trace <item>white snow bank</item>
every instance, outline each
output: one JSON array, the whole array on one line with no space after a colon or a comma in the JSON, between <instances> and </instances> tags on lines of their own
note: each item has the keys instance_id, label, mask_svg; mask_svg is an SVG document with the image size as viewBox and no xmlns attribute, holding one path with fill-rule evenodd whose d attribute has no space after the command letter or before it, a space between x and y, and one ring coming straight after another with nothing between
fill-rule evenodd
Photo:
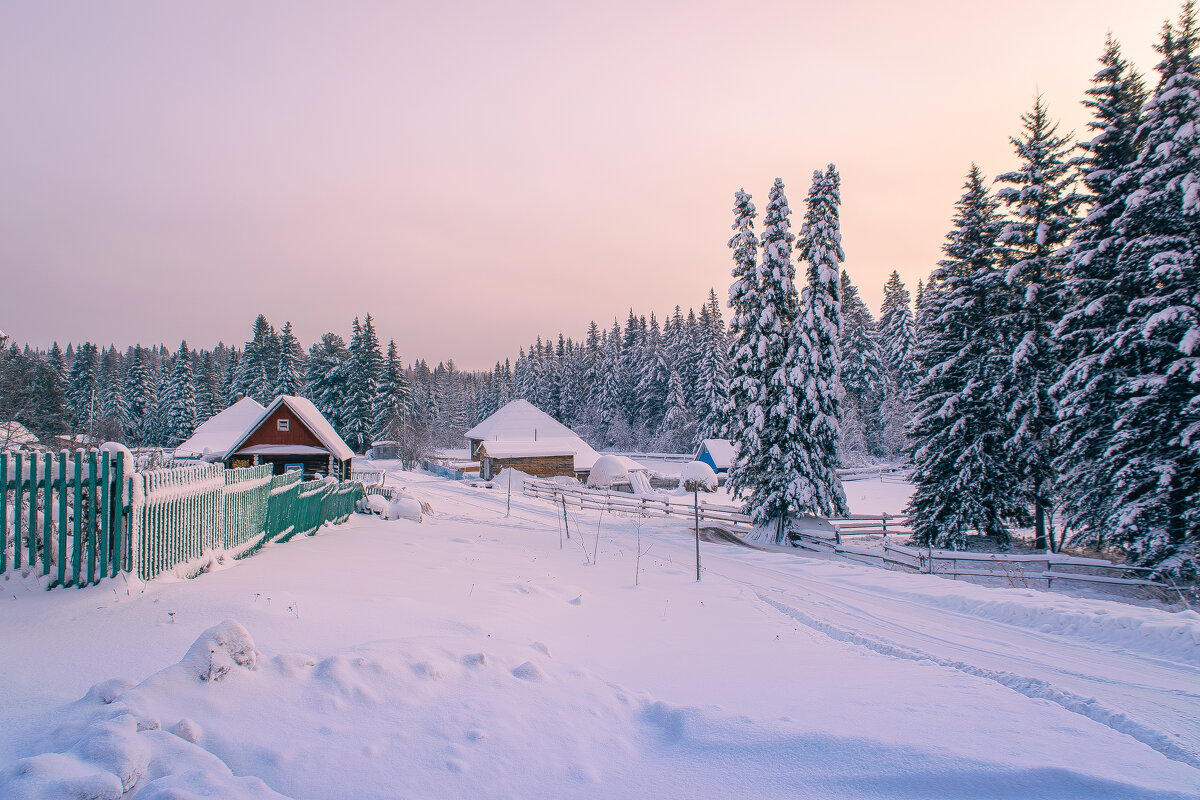
<instances>
[{"instance_id":1,"label":"white snow bank","mask_svg":"<svg viewBox=\"0 0 1200 800\"><path fill-rule=\"evenodd\" d=\"M396 495L391 500L381 495L372 494L364 497L360 502L362 510L376 514L387 520L407 519L418 523L422 521L422 504L417 500L402 494Z\"/></svg>"},{"instance_id":2,"label":"white snow bank","mask_svg":"<svg viewBox=\"0 0 1200 800\"><path fill-rule=\"evenodd\" d=\"M228 621L202 634L182 661L135 686L127 681L104 681L63 712L61 725L41 742L42 753L20 761L0 775L0 795L9 798L221 798L568 797L685 797L725 795L716 786L746 797L857 798L908 795L928 798L991 797L1163 797L1156 792L1080 769L988 762L985 756L914 746L887 730L819 730L798 725L787 716L759 718L714 707L690 705L628 691L578 667L556 661L545 646L482 638L480 649L470 649L460 637L380 642L321 658L291 652L229 670L221 681L200 680L196 668L209 647L247 658L254 645L241 625ZM916 795L904 788L919 780Z\"/></svg>"}]
</instances>

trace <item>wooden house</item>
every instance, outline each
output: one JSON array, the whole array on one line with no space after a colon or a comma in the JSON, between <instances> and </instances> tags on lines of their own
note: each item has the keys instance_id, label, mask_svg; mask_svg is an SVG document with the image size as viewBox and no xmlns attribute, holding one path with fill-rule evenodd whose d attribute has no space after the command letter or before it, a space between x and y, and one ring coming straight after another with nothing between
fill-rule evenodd
<instances>
[{"instance_id":1,"label":"wooden house","mask_svg":"<svg viewBox=\"0 0 1200 800\"><path fill-rule=\"evenodd\" d=\"M572 430L525 400L520 399L510 402L466 433L470 446L469 457L480 464L481 478L489 480L505 468L510 467L538 477L570 476L584 479L600 455Z\"/></svg>"},{"instance_id":2,"label":"wooden house","mask_svg":"<svg viewBox=\"0 0 1200 800\"><path fill-rule=\"evenodd\" d=\"M178 459L193 458L210 461L221 461L229 468L271 463L275 475L300 469L307 479L317 474L350 480L353 452L311 402L305 398L281 395L265 408L248 397L221 412L197 428L192 437L177 448L174 455Z\"/></svg>"}]
</instances>

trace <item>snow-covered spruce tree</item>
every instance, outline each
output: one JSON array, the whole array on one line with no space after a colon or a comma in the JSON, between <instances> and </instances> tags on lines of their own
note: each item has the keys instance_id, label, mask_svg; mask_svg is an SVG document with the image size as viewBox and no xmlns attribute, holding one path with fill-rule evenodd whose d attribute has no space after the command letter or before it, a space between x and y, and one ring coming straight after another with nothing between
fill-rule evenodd
<instances>
[{"instance_id":1,"label":"snow-covered spruce tree","mask_svg":"<svg viewBox=\"0 0 1200 800\"><path fill-rule=\"evenodd\" d=\"M668 362L666 347L656 317L651 313L648 329L640 342L640 355L637 365L639 371L637 389L639 400L636 418L649 431L658 430L666 412L668 390L671 368Z\"/></svg>"},{"instance_id":2,"label":"snow-covered spruce tree","mask_svg":"<svg viewBox=\"0 0 1200 800\"><path fill-rule=\"evenodd\" d=\"M1053 431L1062 448L1054 463L1062 504L1064 524L1080 543L1100 545L1113 514L1113 461L1105 455L1115 429L1118 407L1115 393L1118 375L1108 350L1108 338L1120 328L1125 319L1130 299L1116 293L1117 259L1124 243L1113 224L1124 209L1125 194L1118 186L1118 179L1137 156L1135 140L1144 93L1140 79L1120 54L1119 44L1109 35L1084 105L1094 113L1089 126L1094 138L1079 144L1078 170L1088 194L1089 209L1063 253L1069 308L1056 329L1067 366L1061 379L1050 390L1058 406L1058 421Z\"/></svg>"},{"instance_id":3,"label":"snow-covered spruce tree","mask_svg":"<svg viewBox=\"0 0 1200 800\"><path fill-rule=\"evenodd\" d=\"M303 370L304 352L292 331L292 324L288 320L279 334L279 359L277 367L274 371L276 377L273 389L272 396L285 395L301 395L304 389Z\"/></svg>"},{"instance_id":4,"label":"snow-covered spruce tree","mask_svg":"<svg viewBox=\"0 0 1200 800\"><path fill-rule=\"evenodd\" d=\"M684 387L683 379L677 370L672 370L668 379L668 393L665 413L660 424L656 445L663 452L689 452L693 446L695 434L695 423Z\"/></svg>"},{"instance_id":5,"label":"snow-covered spruce tree","mask_svg":"<svg viewBox=\"0 0 1200 800\"><path fill-rule=\"evenodd\" d=\"M1200 67L1196 52L1198 31L1194 3L1186 2L1176 27L1166 26L1160 44L1159 84L1144 107L1137 137L1138 155L1118 179L1117 189L1126 193L1124 207L1113 228L1123 240L1112 293L1129 300L1125 318L1106 340L1106 366L1118 375L1114 395L1118 408L1115 432L1104 455L1112 461L1114 505L1111 532L1104 535L1105 543L1122 545L1136 563L1156 566L1160 574L1193 575L1200 571L1200 264L1200 97Z\"/></svg>"},{"instance_id":6,"label":"snow-covered spruce tree","mask_svg":"<svg viewBox=\"0 0 1200 800\"><path fill-rule=\"evenodd\" d=\"M717 438L722 436L727 425L729 396L729 341L715 289L710 291L710 295L700 315L701 347L697 391L698 439Z\"/></svg>"},{"instance_id":7,"label":"snow-covered spruce tree","mask_svg":"<svg viewBox=\"0 0 1200 800\"><path fill-rule=\"evenodd\" d=\"M917 334L910 303L911 297L897 271L893 272L884 286L884 297L879 324L879 338L881 350L888 377L892 385L891 391L900 398L906 397L909 390L920 376L920 371L913 354L917 344Z\"/></svg>"},{"instance_id":8,"label":"snow-covered spruce tree","mask_svg":"<svg viewBox=\"0 0 1200 800\"><path fill-rule=\"evenodd\" d=\"M307 396L322 414L341 435L345 429L344 404L343 399L348 391L349 355L344 339L333 333L326 333L310 348L307 366L306 381Z\"/></svg>"},{"instance_id":9,"label":"snow-covered spruce tree","mask_svg":"<svg viewBox=\"0 0 1200 800\"><path fill-rule=\"evenodd\" d=\"M1011 437L1006 405L996 389L1006 371L1010 350L1001 320L1008 309L1008 291L996 246L1001 227L997 214L997 201L989 195L980 170L972 164L941 259L925 292L931 325L921 344L921 358L931 367L914 389L917 405L911 427L915 491L907 509L918 545L964 550L968 531L974 529L996 538L1005 547L1009 541L1008 521L1023 514L1017 476L1011 468L1005 444Z\"/></svg>"},{"instance_id":10,"label":"snow-covered spruce tree","mask_svg":"<svg viewBox=\"0 0 1200 800\"><path fill-rule=\"evenodd\" d=\"M621 330L616 319L605 341L599 406L600 414L600 423L606 444L613 445L619 441L628 444L628 424L623 412L621 398Z\"/></svg>"},{"instance_id":11,"label":"snow-covered spruce tree","mask_svg":"<svg viewBox=\"0 0 1200 800\"><path fill-rule=\"evenodd\" d=\"M789 461L789 500L796 512L840 517L850 512L837 472L843 393L840 377L842 312L840 264L844 261L839 222L840 176L832 163L823 174L816 170L806 201L806 214L799 241L799 258L807 263L807 281L802 300L803 313L798 323L789 329L788 356L783 368L788 376L778 375L772 380L785 382L788 401L799 406L787 419L780 415L780 423L786 422L789 441L785 451ZM773 410L781 410L785 404L778 403Z\"/></svg>"},{"instance_id":12,"label":"snow-covered spruce tree","mask_svg":"<svg viewBox=\"0 0 1200 800\"><path fill-rule=\"evenodd\" d=\"M1049 389L1063 374L1063 353L1055 331L1064 313L1065 297L1060 251L1077 222L1076 213L1083 197L1075 192L1069 138L1059 136L1039 96L1031 112L1022 116L1024 133L1010 139L1021 162L1017 170L997 176L996 183L1005 184L996 195L1008 207L1009 217L1000 235L1003 262L1008 266L1006 280L1013 290L1013 305L1002 324L1013 340L1011 367L1004 381L1014 436L1008 442L1010 459L1024 477L1021 488L1034 513L1035 547L1042 549L1053 544L1047 537L1048 515L1054 501L1055 476L1053 462L1057 448L1050 432L1058 417Z\"/></svg>"},{"instance_id":13,"label":"snow-covered spruce tree","mask_svg":"<svg viewBox=\"0 0 1200 800\"><path fill-rule=\"evenodd\" d=\"M166 443L172 446L179 444L191 436L196 424L196 412L195 391L190 352L187 343L183 341L177 354L170 360L162 395L162 402L164 410Z\"/></svg>"},{"instance_id":14,"label":"snow-covered spruce tree","mask_svg":"<svg viewBox=\"0 0 1200 800\"><path fill-rule=\"evenodd\" d=\"M126 436L123 424L128 415L123 388L123 377L120 357L115 348L110 346L103 354L100 360L98 399L98 420L93 435L108 441L125 441Z\"/></svg>"},{"instance_id":15,"label":"snow-covered spruce tree","mask_svg":"<svg viewBox=\"0 0 1200 800\"><path fill-rule=\"evenodd\" d=\"M86 341L77 351L70 371L66 395L71 417L77 432L87 433L93 429L95 418L98 412L97 402L98 386L97 374L98 362L98 353L95 345Z\"/></svg>"},{"instance_id":16,"label":"snow-covered spruce tree","mask_svg":"<svg viewBox=\"0 0 1200 800\"><path fill-rule=\"evenodd\" d=\"M763 403L765 396L764 380L759 368L757 328L762 306L758 267L758 239L754 231L755 208L748 193L741 189L735 195L733 235L727 244L733 252L734 264L729 299L731 314L729 341L730 351L730 377L723 435L738 447L738 456L728 472L728 489L734 497L750 489L754 478L753 467L758 461L762 443L760 432L766 421Z\"/></svg>"},{"instance_id":17,"label":"snow-covered spruce tree","mask_svg":"<svg viewBox=\"0 0 1200 800\"><path fill-rule=\"evenodd\" d=\"M843 430L843 450L862 454L878 454L882 453L882 437L880 409L883 400L885 369L876 339L875 325L869 310L859 295L847 272L843 270L841 274L841 301L842 317L841 352L841 380L845 395L845 423Z\"/></svg>"},{"instance_id":18,"label":"snow-covered spruce tree","mask_svg":"<svg viewBox=\"0 0 1200 800\"><path fill-rule=\"evenodd\" d=\"M237 393L253 398L258 402L265 405L271 402L277 379L276 372L279 361L279 337L264 315L259 314L254 322L252 339L245 344L239 363L239 370L237 380Z\"/></svg>"},{"instance_id":19,"label":"snow-covered spruce tree","mask_svg":"<svg viewBox=\"0 0 1200 800\"><path fill-rule=\"evenodd\" d=\"M124 375L123 388L124 399L123 408L125 415L121 422L126 435L127 442L134 448L150 444L147 437L152 424L147 420L154 401L152 384L145 365L145 350L140 345L132 349Z\"/></svg>"},{"instance_id":20,"label":"snow-covered spruce tree","mask_svg":"<svg viewBox=\"0 0 1200 800\"><path fill-rule=\"evenodd\" d=\"M400 442L407 428L412 424L412 395L397 350L394 340L390 340L387 357L374 406L376 410L373 422L373 436Z\"/></svg>"},{"instance_id":21,"label":"snow-covered spruce tree","mask_svg":"<svg viewBox=\"0 0 1200 800\"><path fill-rule=\"evenodd\" d=\"M755 394L744 413L745 437L734 469L738 474L736 488L746 488L747 510L757 525L775 541L782 542L786 534L786 520L795 509L801 475L797 474L797 456L800 394L803 386L797 385L790 342L800 314L792 254L793 235L790 231L790 211L782 180L777 178L770 192L760 242L762 254L752 286L758 297L746 305L758 308L757 318L747 320L748 330L739 345L747 349L749 357L748 388Z\"/></svg>"},{"instance_id":22,"label":"snow-covered spruce tree","mask_svg":"<svg viewBox=\"0 0 1200 800\"><path fill-rule=\"evenodd\" d=\"M370 313L362 324L355 317L349 349L349 359L343 417L345 428L344 438L349 446L357 452L364 452L370 444L376 410L374 405L383 368L383 359L379 342Z\"/></svg>"}]
</instances>

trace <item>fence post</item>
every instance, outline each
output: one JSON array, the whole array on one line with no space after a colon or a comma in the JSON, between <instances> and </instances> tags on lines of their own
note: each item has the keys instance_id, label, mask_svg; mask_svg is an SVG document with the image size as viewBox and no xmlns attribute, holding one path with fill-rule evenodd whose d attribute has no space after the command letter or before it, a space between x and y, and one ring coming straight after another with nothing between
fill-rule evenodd
<instances>
[{"instance_id":1,"label":"fence post","mask_svg":"<svg viewBox=\"0 0 1200 800\"><path fill-rule=\"evenodd\" d=\"M96 547L97 485L97 477L96 450L91 450L88 455L89 492L88 497L87 565L88 585L96 582L96 559L97 551Z\"/></svg>"},{"instance_id":2,"label":"fence post","mask_svg":"<svg viewBox=\"0 0 1200 800\"><path fill-rule=\"evenodd\" d=\"M82 559L82 545L81 541L82 527L82 455L78 450L73 454L74 482L73 503L74 507L72 531L73 535L72 549L73 565L72 571L73 583L76 587L80 586Z\"/></svg>"},{"instance_id":3,"label":"fence post","mask_svg":"<svg viewBox=\"0 0 1200 800\"><path fill-rule=\"evenodd\" d=\"M38 480L37 471L38 458L36 453L29 453L29 500L30 510L28 532L28 558L27 563L31 569L36 568L37 564L37 487Z\"/></svg>"},{"instance_id":4,"label":"fence post","mask_svg":"<svg viewBox=\"0 0 1200 800\"><path fill-rule=\"evenodd\" d=\"M58 471L59 475L58 484L58 502L59 516L57 585L62 586L66 584L67 541L68 535L68 499L69 495L67 477L67 454L65 450L58 453Z\"/></svg>"},{"instance_id":5,"label":"fence post","mask_svg":"<svg viewBox=\"0 0 1200 800\"><path fill-rule=\"evenodd\" d=\"M8 477L8 465L9 457L7 453L0 451L0 573L7 572L7 553L8 533L7 529L8 523L7 509L8 505L7 493Z\"/></svg>"},{"instance_id":6,"label":"fence post","mask_svg":"<svg viewBox=\"0 0 1200 800\"><path fill-rule=\"evenodd\" d=\"M110 471L110 455L108 451L101 452L100 520L99 577L109 577L109 568L111 561L110 551L111 547L111 527L110 504L111 500Z\"/></svg>"},{"instance_id":7,"label":"fence post","mask_svg":"<svg viewBox=\"0 0 1200 800\"><path fill-rule=\"evenodd\" d=\"M22 564L21 531L21 498L23 489L22 468L22 454L18 452L15 456L14 485L14 500L13 521L14 543L13 568L19 570Z\"/></svg>"},{"instance_id":8,"label":"fence post","mask_svg":"<svg viewBox=\"0 0 1200 800\"><path fill-rule=\"evenodd\" d=\"M52 456L48 451L43 458L43 475L44 479L43 500L43 534L42 539L43 575L50 576L51 570L53 510L52 506L53 492L53 467Z\"/></svg>"}]
</instances>

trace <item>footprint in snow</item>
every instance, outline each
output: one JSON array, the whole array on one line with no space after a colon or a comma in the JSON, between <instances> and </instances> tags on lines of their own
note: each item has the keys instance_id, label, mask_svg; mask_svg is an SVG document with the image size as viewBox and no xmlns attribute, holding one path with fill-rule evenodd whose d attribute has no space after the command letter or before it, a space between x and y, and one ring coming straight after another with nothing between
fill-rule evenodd
<instances>
[{"instance_id":1,"label":"footprint in snow","mask_svg":"<svg viewBox=\"0 0 1200 800\"><path fill-rule=\"evenodd\" d=\"M530 644L531 648L543 653L545 655L549 657L551 654L550 650L547 645L539 641L537 641Z\"/></svg>"},{"instance_id":2,"label":"footprint in snow","mask_svg":"<svg viewBox=\"0 0 1200 800\"><path fill-rule=\"evenodd\" d=\"M569 601L568 600L569 604L576 606L582 606L582 595L581 595Z\"/></svg>"}]
</instances>

